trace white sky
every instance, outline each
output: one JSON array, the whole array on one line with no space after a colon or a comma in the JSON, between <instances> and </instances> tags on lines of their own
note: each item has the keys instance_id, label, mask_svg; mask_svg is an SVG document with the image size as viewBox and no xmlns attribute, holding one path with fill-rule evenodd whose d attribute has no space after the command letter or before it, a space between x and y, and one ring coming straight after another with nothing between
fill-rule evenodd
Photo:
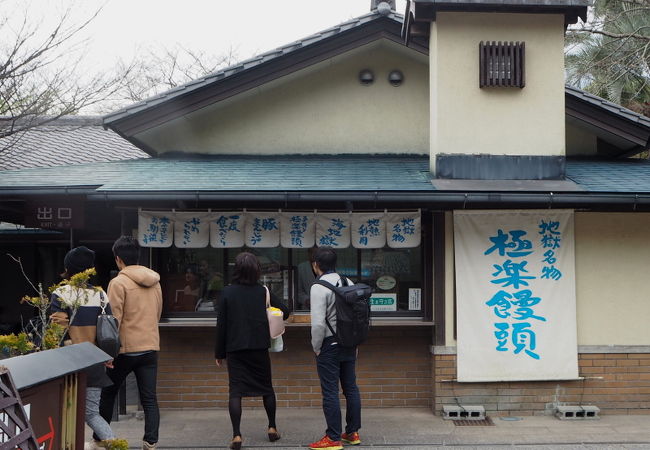
<instances>
[{"instance_id":1,"label":"white sky","mask_svg":"<svg viewBox=\"0 0 650 450\"><path fill-rule=\"evenodd\" d=\"M129 60L140 49L162 46L171 48L178 44L213 55L227 54L231 48L237 59L242 60L294 41L352 18L369 12L371 0L232 0L9 0L0 0L0 16L20 16L23 9L29 8L28 16L31 23L40 23L40 30L51 30L67 7L73 5L73 21L79 22L90 16L103 5L101 12L89 25L84 36L89 38L86 63L90 71L99 67L108 68L119 58ZM397 11L403 14L406 0L397 0Z\"/></svg>"}]
</instances>

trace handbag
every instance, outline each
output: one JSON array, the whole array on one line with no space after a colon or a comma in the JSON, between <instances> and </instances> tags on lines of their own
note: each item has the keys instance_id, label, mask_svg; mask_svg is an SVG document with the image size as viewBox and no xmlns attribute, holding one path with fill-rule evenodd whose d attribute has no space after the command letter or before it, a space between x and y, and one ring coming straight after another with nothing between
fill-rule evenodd
<instances>
[{"instance_id":1,"label":"handbag","mask_svg":"<svg viewBox=\"0 0 650 450\"><path fill-rule=\"evenodd\" d=\"M106 306L107 304L103 292L100 292L101 304L101 313L97 316L96 339L96 346L113 358L118 356L120 347L119 328L119 324L116 318L112 315L106 313Z\"/></svg>"},{"instance_id":2,"label":"handbag","mask_svg":"<svg viewBox=\"0 0 650 450\"><path fill-rule=\"evenodd\" d=\"M282 335L285 330L285 326L283 318L283 312L278 308L272 307L270 303L270 293L267 287L265 285L266 295L266 305L267 317L269 324L270 337L273 339L278 337Z\"/></svg>"}]
</instances>

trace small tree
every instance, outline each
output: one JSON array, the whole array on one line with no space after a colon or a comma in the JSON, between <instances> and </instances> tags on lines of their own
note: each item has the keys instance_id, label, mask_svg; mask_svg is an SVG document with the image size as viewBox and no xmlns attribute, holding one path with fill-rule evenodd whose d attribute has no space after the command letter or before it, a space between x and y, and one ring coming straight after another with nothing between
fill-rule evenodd
<instances>
[{"instance_id":1,"label":"small tree","mask_svg":"<svg viewBox=\"0 0 650 450\"><path fill-rule=\"evenodd\" d=\"M9 255L8 256L19 265L22 274L36 294L35 296L24 296L20 302L35 307L37 312L36 316L25 325L23 332L17 335L16 345L15 349L24 353L36 350L45 350L59 347L62 343L68 327L73 321L78 309L89 302L90 292L99 291L100 287L90 287L89 278L97 273L93 267L63 280L59 283L49 287L46 293L41 283L34 284L29 278L25 272L20 258ZM66 321L59 320L51 316L51 293L60 288L70 290L70 296L64 306L70 309L71 313ZM5 337L5 344L12 341ZM26 338L29 344L23 343Z\"/></svg>"}]
</instances>

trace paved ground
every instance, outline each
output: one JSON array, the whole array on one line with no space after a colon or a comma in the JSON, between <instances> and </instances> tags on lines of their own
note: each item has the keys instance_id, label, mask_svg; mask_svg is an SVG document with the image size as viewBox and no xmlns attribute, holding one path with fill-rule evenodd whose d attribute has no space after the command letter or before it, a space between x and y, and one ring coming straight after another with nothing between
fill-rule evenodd
<instances>
[{"instance_id":1,"label":"paved ground","mask_svg":"<svg viewBox=\"0 0 650 450\"><path fill-rule=\"evenodd\" d=\"M524 449L534 450L551 449L555 450L584 449L650 449L650 415L625 416L605 415L596 420L562 421L550 416L524 417L514 420L493 419L494 426L457 426L434 415L427 409L365 409L363 413L362 444L356 448L369 448L385 450L413 450L447 448L455 450ZM231 435L229 418L226 410L188 410L172 411L161 411L161 421L159 449L204 449L227 448ZM271 444L266 438L266 419L263 409L244 409L241 426L245 449L280 449L305 448L306 444L321 437L325 427L321 409L286 408L278 410L277 423L283 439ZM112 424L117 436L128 439L133 448L140 448L144 422L134 417L125 417Z\"/></svg>"}]
</instances>

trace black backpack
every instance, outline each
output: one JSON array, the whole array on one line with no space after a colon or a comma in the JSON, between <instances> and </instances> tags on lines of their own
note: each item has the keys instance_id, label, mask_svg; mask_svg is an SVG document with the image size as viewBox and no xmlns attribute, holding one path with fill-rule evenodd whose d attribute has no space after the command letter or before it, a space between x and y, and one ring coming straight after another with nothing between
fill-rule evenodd
<instances>
[{"instance_id":1,"label":"black backpack","mask_svg":"<svg viewBox=\"0 0 650 450\"><path fill-rule=\"evenodd\" d=\"M349 285L347 278L341 277L342 287L337 287L324 280L318 280L314 282L331 290L335 293L335 301L337 329L335 333L327 318L326 323L331 332L336 336L339 344L343 347L355 347L365 341L368 335L370 324L370 297L372 293L372 288L365 284L361 283Z\"/></svg>"}]
</instances>

